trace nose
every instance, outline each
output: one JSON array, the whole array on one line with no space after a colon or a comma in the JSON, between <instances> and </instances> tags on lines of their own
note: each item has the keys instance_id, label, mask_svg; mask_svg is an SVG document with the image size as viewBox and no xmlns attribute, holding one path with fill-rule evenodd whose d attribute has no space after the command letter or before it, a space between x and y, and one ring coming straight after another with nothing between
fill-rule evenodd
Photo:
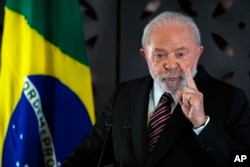
<instances>
[{"instance_id":1,"label":"nose","mask_svg":"<svg viewBox=\"0 0 250 167\"><path fill-rule=\"evenodd\" d=\"M172 70L177 68L178 67L178 63L176 59L173 55L169 55L165 61L164 64L164 68L167 70Z\"/></svg>"}]
</instances>

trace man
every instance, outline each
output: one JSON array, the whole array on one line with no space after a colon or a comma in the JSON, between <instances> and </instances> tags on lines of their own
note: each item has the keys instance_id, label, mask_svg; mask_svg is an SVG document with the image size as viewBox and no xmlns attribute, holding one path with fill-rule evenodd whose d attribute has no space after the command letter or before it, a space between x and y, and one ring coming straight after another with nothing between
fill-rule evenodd
<instances>
[{"instance_id":1,"label":"man","mask_svg":"<svg viewBox=\"0 0 250 167\"><path fill-rule=\"evenodd\" d=\"M149 76L122 83L114 94L107 107L87 138L69 157L62 166L102 166L106 164L112 163L116 166L133 167L151 167L155 166L160 167L189 167L220 166L224 167L229 166L230 160L230 154L234 151L250 151L250 113L248 101L244 93L239 89L213 78L207 73L205 69L197 65L199 58L203 51L203 47L201 43L199 31L192 19L179 13L171 12L164 12L154 19L145 27L142 42L143 47L140 51L148 65L151 76Z\"/></svg>"}]
</instances>

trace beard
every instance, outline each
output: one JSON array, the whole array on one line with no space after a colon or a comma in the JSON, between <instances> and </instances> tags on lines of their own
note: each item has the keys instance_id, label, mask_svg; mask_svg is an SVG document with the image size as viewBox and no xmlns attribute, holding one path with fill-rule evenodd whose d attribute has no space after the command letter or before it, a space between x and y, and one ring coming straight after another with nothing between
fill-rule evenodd
<instances>
[{"instance_id":1,"label":"beard","mask_svg":"<svg viewBox=\"0 0 250 167\"><path fill-rule=\"evenodd\" d=\"M150 70L151 75L152 77L160 87L162 89L166 92L170 92L172 94L176 94L176 93L179 89L180 91L183 90L184 87L187 86L187 82L185 74L183 72L176 70L169 71L165 73L157 75L156 75ZM196 68L195 67L192 71L192 75L194 76L196 72ZM174 80L170 78L175 78Z\"/></svg>"}]
</instances>

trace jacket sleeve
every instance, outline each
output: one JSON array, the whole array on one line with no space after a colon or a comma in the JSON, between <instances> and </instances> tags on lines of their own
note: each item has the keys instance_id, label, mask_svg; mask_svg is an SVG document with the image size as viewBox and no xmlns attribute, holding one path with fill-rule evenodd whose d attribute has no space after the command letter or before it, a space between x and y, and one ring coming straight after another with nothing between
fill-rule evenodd
<instances>
[{"instance_id":1,"label":"jacket sleeve","mask_svg":"<svg viewBox=\"0 0 250 167\"><path fill-rule=\"evenodd\" d=\"M219 123L212 118L208 124L200 134L196 138L196 142L202 154L207 157L212 161L218 166L229 166L231 154L236 151L243 151L250 152L250 112L248 100L243 91L236 89L232 95L229 101L227 110L223 119Z\"/></svg>"}]
</instances>

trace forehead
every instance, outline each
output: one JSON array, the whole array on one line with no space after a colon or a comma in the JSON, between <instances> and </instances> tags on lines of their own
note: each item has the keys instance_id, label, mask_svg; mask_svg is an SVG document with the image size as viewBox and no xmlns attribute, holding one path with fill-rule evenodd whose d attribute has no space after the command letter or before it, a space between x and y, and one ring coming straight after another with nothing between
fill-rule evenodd
<instances>
[{"instance_id":1,"label":"forehead","mask_svg":"<svg viewBox=\"0 0 250 167\"><path fill-rule=\"evenodd\" d=\"M164 26L160 27L157 27L151 30L149 42L149 46L153 47L170 49L185 48L190 48L195 46L196 44L193 35L189 29L185 26Z\"/></svg>"}]
</instances>

